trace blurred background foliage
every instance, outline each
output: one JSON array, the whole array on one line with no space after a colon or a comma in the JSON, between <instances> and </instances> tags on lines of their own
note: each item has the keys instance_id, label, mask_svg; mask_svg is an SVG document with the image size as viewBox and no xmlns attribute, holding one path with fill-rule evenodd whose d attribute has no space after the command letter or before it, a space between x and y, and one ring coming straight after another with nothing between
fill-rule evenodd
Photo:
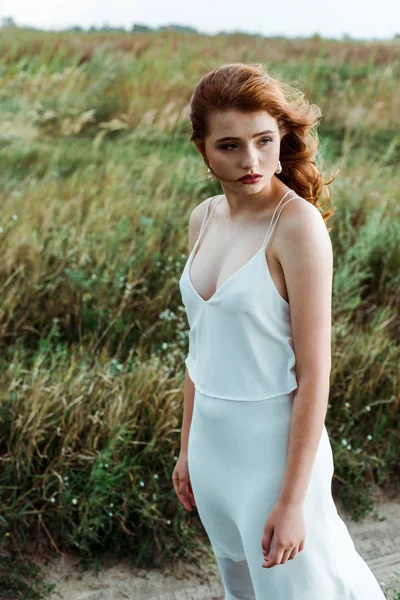
<instances>
[{"instance_id":1,"label":"blurred background foliage","mask_svg":"<svg viewBox=\"0 0 400 600\"><path fill-rule=\"evenodd\" d=\"M0 520L3 548L21 548L33 534L38 547L64 550L73 547L89 558L107 552L130 557L134 565L159 565L177 557L198 557L210 547L198 519L180 505L170 480L179 449L188 325L177 284L187 257L188 217L195 205L221 190L217 181L207 181L205 164L189 139L188 99L203 73L225 62L262 62L270 73L300 87L311 101L321 107L319 167L327 180L332 169L341 169L332 186L335 213L329 221L334 254L331 393L326 423L335 459L334 494L356 520L373 510L373 490L399 493L400 238L399 195L400 42L338 42L315 38L296 40L236 34L212 36L166 30L158 33L47 33L4 28L0 34L0 283L2 294L0 306Z\"/></svg>"}]
</instances>

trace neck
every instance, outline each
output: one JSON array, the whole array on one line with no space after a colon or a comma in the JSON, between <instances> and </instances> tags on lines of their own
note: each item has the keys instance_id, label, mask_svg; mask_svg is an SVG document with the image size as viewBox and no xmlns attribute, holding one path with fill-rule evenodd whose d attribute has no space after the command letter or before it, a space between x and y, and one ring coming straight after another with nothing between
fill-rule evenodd
<instances>
[{"instance_id":1,"label":"neck","mask_svg":"<svg viewBox=\"0 0 400 600\"><path fill-rule=\"evenodd\" d=\"M226 216L232 220L250 217L256 217L276 206L283 196L290 188L283 184L278 178L273 177L270 182L263 187L259 192L251 194L238 193L230 189L223 190L225 198L221 200L221 204L225 204Z\"/></svg>"}]
</instances>

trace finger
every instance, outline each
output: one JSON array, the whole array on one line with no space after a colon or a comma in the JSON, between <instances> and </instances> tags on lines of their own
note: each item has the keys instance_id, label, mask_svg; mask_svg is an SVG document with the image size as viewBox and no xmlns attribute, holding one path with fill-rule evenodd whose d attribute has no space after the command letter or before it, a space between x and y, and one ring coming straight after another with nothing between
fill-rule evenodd
<instances>
[{"instance_id":1,"label":"finger","mask_svg":"<svg viewBox=\"0 0 400 600\"><path fill-rule=\"evenodd\" d=\"M186 494L180 494L179 497L184 507L188 509L188 510L192 510L192 506Z\"/></svg>"},{"instance_id":2,"label":"finger","mask_svg":"<svg viewBox=\"0 0 400 600\"><path fill-rule=\"evenodd\" d=\"M188 489L188 494L193 505L196 505L196 503L193 491L191 488L189 491Z\"/></svg>"},{"instance_id":3,"label":"finger","mask_svg":"<svg viewBox=\"0 0 400 600\"><path fill-rule=\"evenodd\" d=\"M188 486L191 497L191 500L194 506L196 506L196 503L194 495L192 486L190 480Z\"/></svg>"},{"instance_id":4,"label":"finger","mask_svg":"<svg viewBox=\"0 0 400 600\"><path fill-rule=\"evenodd\" d=\"M180 495L178 496L181 501L181 502L185 508L190 511L192 510L192 507L189 501L186 497L186 496L182 494L178 494Z\"/></svg>"},{"instance_id":5,"label":"finger","mask_svg":"<svg viewBox=\"0 0 400 600\"><path fill-rule=\"evenodd\" d=\"M264 555L268 555L271 549L271 542L273 537L274 531L273 527L270 527L266 526L264 530L264 533L261 544Z\"/></svg>"},{"instance_id":6,"label":"finger","mask_svg":"<svg viewBox=\"0 0 400 600\"><path fill-rule=\"evenodd\" d=\"M269 568L277 565L280 564L284 549L277 545L275 545L274 549L270 558L269 560L268 557L267 557L263 564L263 567L265 563L266 568Z\"/></svg>"},{"instance_id":7,"label":"finger","mask_svg":"<svg viewBox=\"0 0 400 600\"><path fill-rule=\"evenodd\" d=\"M181 495L183 495L191 505L195 506L196 505L194 496L192 492L190 491L188 486L185 486L181 481L180 491Z\"/></svg>"},{"instance_id":8,"label":"finger","mask_svg":"<svg viewBox=\"0 0 400 600\"><path fill-rule=\"evenodd\" d=\"M188 484L183 480L181 480L180 483L179 489L181 494L183 495L192 501L192 498L194 501L194 496L193 492Z\"/></svg>"},{"instance_id":9,"label":"finger","mask_svg":"<svg viewBox=\"0 0 400 600\"><path fill-rule=\"evenodd\" d=\"M285 564L289 559L292 553L292 550L289 548L284 551L282 557L280 564Z\"/></svg>"},{"instance_id":10,"label":"finger","mask_svg":"<svg viewBox=\"0 0 400 600\"><path fill-rule=\"evenodd\" d=\"M180 479L178 473L175 473L172 478L173 483L176 494L186 509L191 510L193 506L197 506L191 489L190 479L184 480ZM190 488L190 491L187 490Z\"/></svg>"}]
</instances>

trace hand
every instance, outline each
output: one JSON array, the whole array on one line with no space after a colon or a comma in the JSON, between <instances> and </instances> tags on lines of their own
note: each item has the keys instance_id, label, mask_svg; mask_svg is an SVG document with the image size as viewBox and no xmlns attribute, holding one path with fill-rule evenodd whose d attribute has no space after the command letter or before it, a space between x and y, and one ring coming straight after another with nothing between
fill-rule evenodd
<instances>
[{"instance_id":1,"label":"hand","mask_svg":"<svg viewBox=\"0 0 400 600\"><path fill-rule=\"evenodd\" d=\"M264 561L261 567L268 568L281 564L285 564L288 560L292 560L298 553L304 549L305 541L305 528L303 512L303 508L301 504L287 504L278 500L272 508L265 525L261 544L264 556ZM271 553L271 541L273 548Z\"/></svg>"},{"instance_id":2,"label":"hand","mask_svg":"<svg viewBox=\"0 0 400 600\"><path fill-rule=\"evenodd\" d=\"M192 511L192 505L196 507L196 505L190 480L188 468L188 462L187 455L181 453L179 456L173 472L172 479L177 496L183 505L188 511Z\"/></svg>"}]
</instances>

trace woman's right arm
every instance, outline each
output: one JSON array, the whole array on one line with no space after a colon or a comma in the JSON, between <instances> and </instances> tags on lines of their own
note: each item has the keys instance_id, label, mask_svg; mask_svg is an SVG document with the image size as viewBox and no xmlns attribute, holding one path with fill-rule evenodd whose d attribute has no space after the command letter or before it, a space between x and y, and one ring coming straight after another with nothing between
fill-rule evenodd
<instances>
[{"instance_id":1,"label":"woman's right arm","mask_svg":"<svg viewBox=\"0 0 400 600\"><path fill-rule=\"evenodd\" d=\"M193 411L194 396L195 390L194 384L189 375L187 367L186 369L184 383L184 399L183 418L181 436L181 454L186 455L187 457L188 445L188 440ZM189 218L188 235L188 257L193 249L195 243L198 238L209 199L206 199L194 208L191 213Z\"/></svg>"},{"instance_id":2,"label":"woman's right arm","mask_svg":"<svg viewBox=\"0 0 400 600\"><path fill-rule=\"evenodd\" d=\"M183 409L183 416L181 432L181 445L179 457L175 466L172 478L176 494L186 509L190 511L195 504L193 492L190 481L190 477L188 469L188 441L193 411L195 390L195 386L189 375L187 367L185 373L183 394L184 398ZM188 236L189 256L193 248L194 244L198 237L201 225L207 205L207 200L206 200L193 209L189 218L189 232Z\"/></svg>"},{"instance_id":3,"label":"woman's right arm","mask_svg":"<svg viewBox=\"0 0 400 600\"><path fill-rule=\"evenodd\" d=\"M189 375L187 367L186 367L184 382L183 397L184 395L183 412L183 416L181 434L181 444L180 453L187 456L188 450L188 442L189 432L191 424L193 411L195 388L194 384Z\"/></svg>"}]
</instances>

